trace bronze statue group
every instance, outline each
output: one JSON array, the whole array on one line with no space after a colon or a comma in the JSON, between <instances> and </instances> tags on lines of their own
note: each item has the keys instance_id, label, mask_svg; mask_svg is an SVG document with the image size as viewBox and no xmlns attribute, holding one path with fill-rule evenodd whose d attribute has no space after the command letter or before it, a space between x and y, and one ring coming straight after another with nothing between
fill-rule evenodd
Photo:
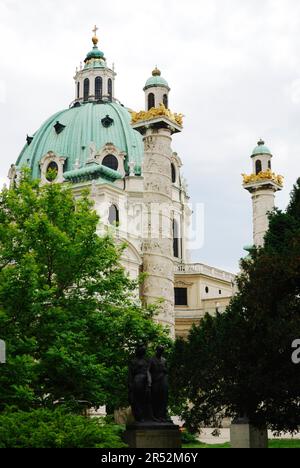
<instances>
[{"instance_id":1,"label":"bronze statue group","mask_svg":"<svg viewBox=\"0 0 300 468\"><path fill-rule=\"evenodd\" d=\"M145 345L139 345L136 351L136 355L134 359L130 364L129 369L129 399L132 409L133 415L137 423L142 423L149 422L162 424L170 422L168 415L168 378L166 360L163 356L165 350L161 346L157 348L155 356L150 359L146 356L147 350Z\"/></svg>"}]
</instances>

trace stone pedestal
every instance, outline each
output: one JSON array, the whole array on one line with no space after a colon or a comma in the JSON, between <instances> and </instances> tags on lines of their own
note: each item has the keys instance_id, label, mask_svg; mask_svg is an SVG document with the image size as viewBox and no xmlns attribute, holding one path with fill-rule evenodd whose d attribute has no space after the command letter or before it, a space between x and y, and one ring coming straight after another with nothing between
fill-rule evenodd
<instances>
[{"instance_id":1,"label":"stone pedestal","mask_svg":"<svg viewBox=\"0 0 300 468\"><path fill-rule=\"evenodd\" d=\"M129 445L130 448L157 449L179 449L182 447L181 440L181 433L178 427L171 423L165 424L143 423L128 426L124 436L125 443Z\"/></svg>"},{"instance_id":2,"label":"stone pedestal","mask_svg":"<svg viewBox=\"0 0 300 468\"><path fill-rule=\"evenodd\" d=\"M259 429L249 423L249 420L246 418L241 418L233 421L230 430L231 448L268 448L268 433L267 429Z\"/></svg>"}]
</instances>

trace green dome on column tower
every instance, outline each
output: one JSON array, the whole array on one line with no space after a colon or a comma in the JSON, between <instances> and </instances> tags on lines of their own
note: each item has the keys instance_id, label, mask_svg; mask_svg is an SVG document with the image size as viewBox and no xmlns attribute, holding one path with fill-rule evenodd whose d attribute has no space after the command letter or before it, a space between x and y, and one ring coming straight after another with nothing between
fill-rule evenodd
<instances>
[{"instance_id":1,"label":"green dome on column tower","mask_svg":"<svg viewBox=\"0 0 300 468\"><path fill-rule=\"evenodd\" d=\"M260 139L257 144L257 145L254 149L251 156L253 157L254 156L265 154L273 156L270 150L265 144L265 142L261 139Z\"/></svg>"},{"instance_id":2,"label":"green dome on column tower","mask_svg":"<svg viewBox=\"0 0 300 468\"><path fill-rule=\"evenodd\" d=\"M170 92L170 88L167 81L161 76L161 72L157 67L153 70L152 75L147 81L145 85L144 90L145 92L148 88L155 87L164 87L168 89Z\"/></svg>"}]
</instances>

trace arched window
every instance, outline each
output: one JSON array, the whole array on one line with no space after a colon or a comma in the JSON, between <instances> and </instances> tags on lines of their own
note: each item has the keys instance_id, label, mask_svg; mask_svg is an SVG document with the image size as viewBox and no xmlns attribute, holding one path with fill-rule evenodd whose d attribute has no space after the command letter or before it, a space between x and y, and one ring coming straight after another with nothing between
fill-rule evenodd
<instances>
[{"instance_id":1,"label":"arched window","mask_svg":"<svg viewBox=\"0 0 300 468\"><path fill-rule=\"evenodd\" d=\"M271 162L269 159L268 164L268 169L271 170L272 166L271 167Z\"/></svg>"},{"instance_id":2,"label":"arched window","mask_svg":"<svg viewBox=\"0 0 300 468\"><path fill-rule=\"evenodd\" d=\"M119 166L118 159L113 155L108 155L104 157L102 161L102 165L109 168L114 170L117 171Z\"/></svg>"},{"instance_id":3,"label":"arched window","mask_svg":"<svg viewBox=\"0 0 300 468\"><path fill-rule=\"evenodd\" d=\"M97 100L101 100L102 98L103 89L103 85L102 78L100 77L96 77L95 82L95 99Z\"/></svg>"},{"instance_id":4,"label":"arched window","mask_svg":"<svg viewBox=\"0 0 300 468\"><path fill-rule=\"evenodd\" d=\"M114 205L111 205L109 209L109 216L108 220L111 225L119 225L119 212L118 208Z\"/></svg>"},{"instance_id":5,"label":"arched window","mask_svg":"<svg viewBox=\"0 0 300 468\"><path fill-rule=\"evenodd\" d=\"M78 82L77 85L77 99L81 98L80 97L80 82Z\"/></svg>"},{"instance_id":6,"label":"arched window","mask_svg":"<svg viewBox=\"0 0 300 468\"><path fill-rule=\"evenodd\" d=\"M175 165L172 162L171 167L171 172L172 182L173 184L176 183L177 176L176 171Z\"/></svg>"},{"instance_id":7,"label":"arched window","mask_svg":"<svg viewBox=\"0 0 300 468\"><path fill-rule=\"evenodd\" d=\"M112 101L112 79L108 79L108 93L110 101Z\"/></svg>"},{"instance_id":8,"label":"arched window","mask_svg":"<svg viewBox=\"0 0 300 468\"><path fill-rule=\"evenodd\" d=\"M259 160L257 160L256 163L256 175L257 175L262 172L262 162Z\"/></svg>"},{"instance_id":9,"label":"arched window","mask_svg":"<svg viewBox=\"0 0 300 468\"><path fill-rule=\"evenodd\" d=\"M180 238L179 233L179 229L178 222L175 220L173 220L173 251L175 259L180 257L179 246L180 245L179 242Z\"/></svg>"},{"instance_id":10,"label":"arched window","mask_svg":"<svg viewBox=\"0 0 300 468\"><path fill-rule=\"evenodd\" d=\"M168 96L166 93L163 97L163 102L164 106L168 109Z\"/></svg>"},{"instance_id":11,"label":"arched window","mask_svg":"<svg viewBox=\"0 0 300 468\"><path fill-rule=\"evenodd\" d=\"M84 81L84 100L85 102L88 101L89 97L90 87L90 82L88 78L87 77Z\"/></svg>"},{"instance_id":12,"label":"arched window","mask_svg":"<svg viewBox=\"0 0 300 468\"><path fill-rule=\"evenodd\" d=\"M148 110L149 110L155 107L155 97L153 93L150 93L148 96Z\"/></svg>"}]
</instances>

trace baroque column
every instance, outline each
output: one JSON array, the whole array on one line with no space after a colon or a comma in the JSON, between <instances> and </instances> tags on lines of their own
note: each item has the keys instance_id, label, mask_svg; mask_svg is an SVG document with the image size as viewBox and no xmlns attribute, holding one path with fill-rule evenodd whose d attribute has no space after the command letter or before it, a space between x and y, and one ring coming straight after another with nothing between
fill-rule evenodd
<instances>
[{"instance_id":1,"label":"baroque column","mask_svg":"<svg viewBox=\"0 0 300 468\"><path fill-rule=\"evenodd\" d=\"M253 215L253 242L255 246L260 247L264 246L264 238L269 226L269 221L268 217L269 213L273 211L275 204L275 196L276 192L281 190L283 186L283 177L275 174L272 170L272 153L262 140L260 140L257 147L253 151L251 156L253 167L253 171L251 175L247 175L243 174L244 183L243 186L252 195Z\"/></svg>"},{"instance_id":2,"label":"baroque column","mask_svg":"<svg viewBox=\"0 0 300 468\"><path fill-rule=\"evenodd\" d=\"M171 336L175 336L174 285L173 221L172 185L171 166L173 152L171 147L172 139L172 134L182 130L182 121L181 117L160 106L159 108L133 115L133 127L142 133L144 140L144 163L143 167L144 187L143 254L143 270L146 275L143 288L143 297L145 304L154 304L159 302L159 313L154 319L169 328Z\"/></svg>"}]
</instances>

